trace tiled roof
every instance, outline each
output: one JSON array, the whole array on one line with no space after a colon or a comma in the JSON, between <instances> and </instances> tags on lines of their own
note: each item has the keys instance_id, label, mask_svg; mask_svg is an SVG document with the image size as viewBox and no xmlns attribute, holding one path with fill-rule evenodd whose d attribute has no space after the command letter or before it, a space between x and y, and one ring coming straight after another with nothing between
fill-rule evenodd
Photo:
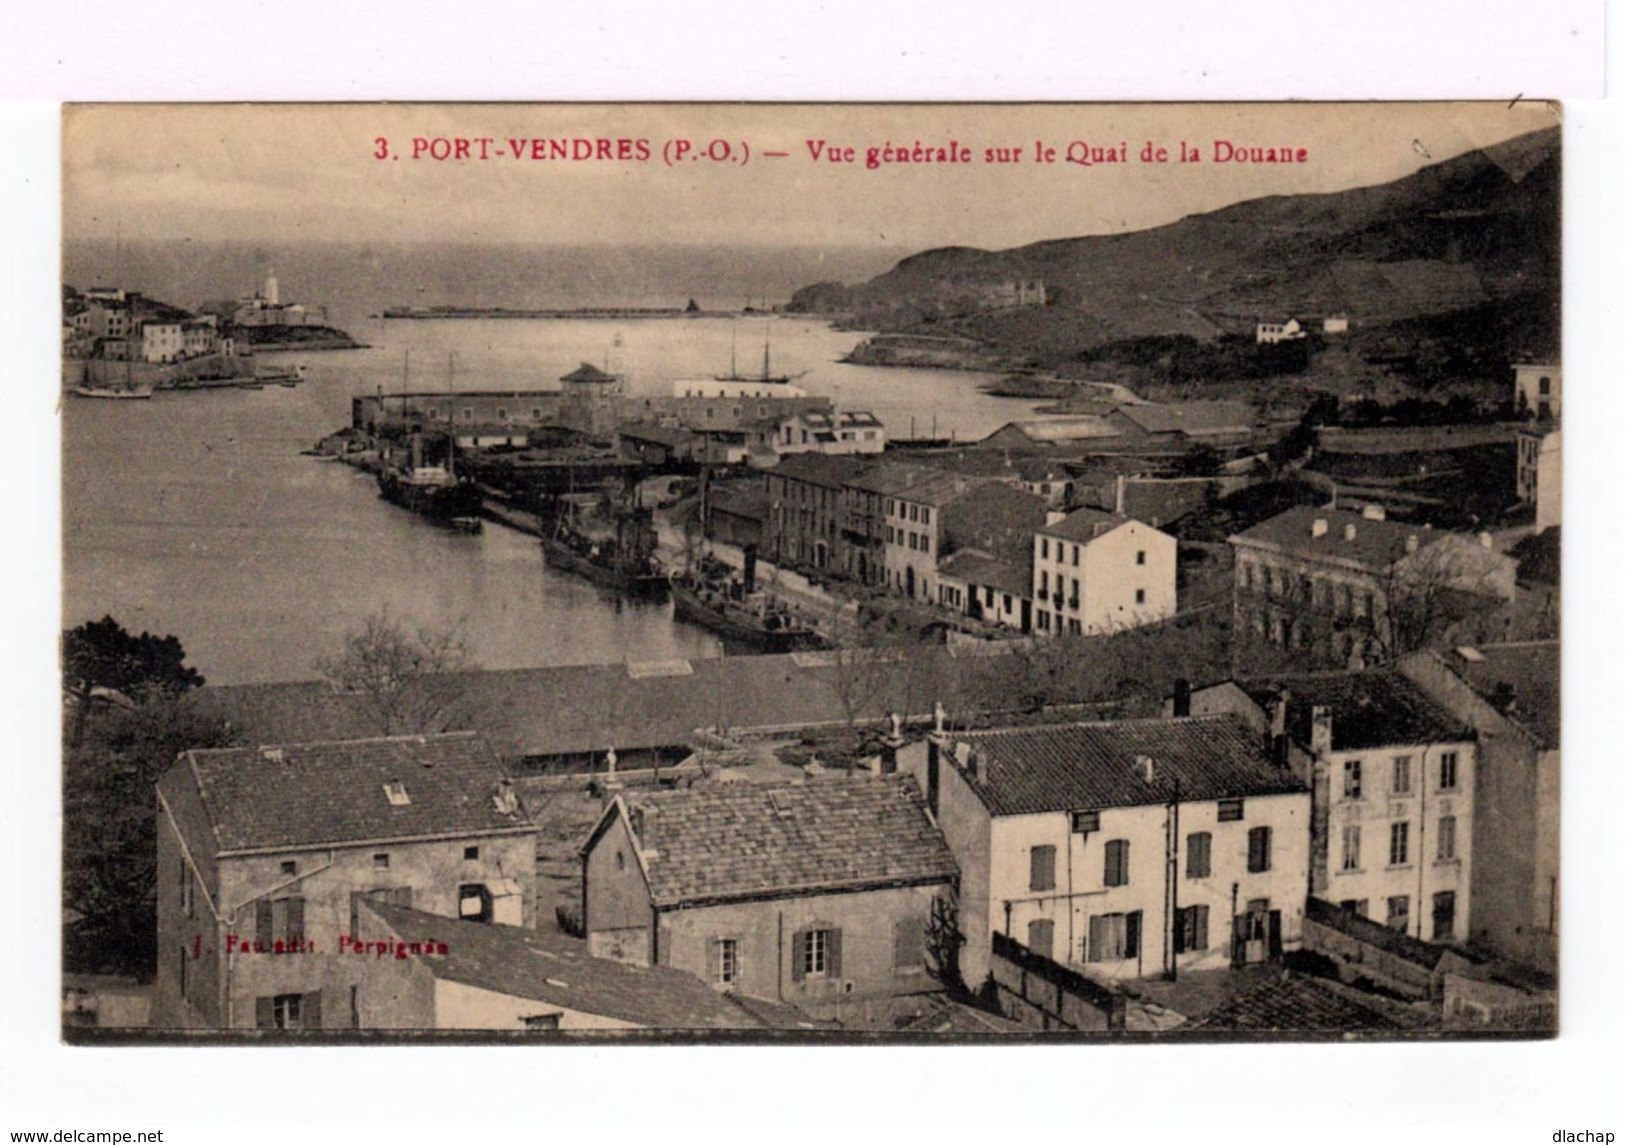
<instances>
[{"instance_id":1,"label":"tiled roof","mask_svg":"<svg viewBox=\"0 0 1625 1145\"><path fill-rule=\"evenodd\" d=\"M507 773L485 738L469 733L189 751L164 777L166 786L193 787L210 827L209 851L219 853L251 849L326 846L350 842L449 835L477 835L531 828L523 804L505 813L494 798ZM403 784L407 802L391 802L384 785Z\"/></svg>"},{"instance_id":2,"label":"tiled roof","mask_svg":"<svg viewBox=\"0 0 1625 1145\"><path fill-rule=\"evenodd\" d=\"M809 452L790 455L779 462L772 472L773 476L839 489L864 472L869 463L850 456Z\"/></svg>"},{"instance_id":3,"label":"tiled roof","mask_svg":"<svg viewBox=\"0 0 1625 1145\"><path fill-rule=\"evenodd\" d=\"M1332 672L1283 676L1262 680L1239 681L1240 685L1268 714L1272 701L1283 693L1288 694L1287 731L1294 741L1307 745L1310 739L1313 707L1327 707L1332 717L1332 747L1334 751L1472 740L1473 732L1432 701L1417 686L1393 669L1377 669L1359 672Z\"/></svg>"},{"instance_id":4,"label":"tiled roof","mask_svg":"<svg viewBox=\"0 0 1625 1145\"><path fill-rule=\"evenodd\" d=\"M963 477L939 471L928 471L918 480L895 494L899 499L931 506L943 506L955 501L971 492L977 486Z\"/></svg>"},{"instance_id":5,"label":"tiled roof","mask_svg":"<svg viewBox=\"0 0 1625 1145\"><path fill-rule=\"evenodd\" d=\"M887 495L898 494L932 471L924 465L906 465L894 462L883 462L873 466L847 483L860 490Z\"/></svg>"},{"instance_id":6,"label":"tiled roof","mask_svg":"<svg viewBox=\"0 0 1625 1145\"><path fill-rule=\"evenodd\" d=\"M768 512L769 504L763 481L757 480L746 483L712 485L708 493L711 511L728 513L737 516L765 520Z\"/></svg>"},{"instance_id":7,"label":"tiled roof","mask_svg":"<svg viewBox=\"0 0 1625 1145\"><path fill-rule=\"evenodd\" d=\"M651 423L629 422L619 426L617 432L622 436L637 440L650 441L673 448L679 447L692 441L694 435L689 431L680 427L669 427Z\"/></svg>"},{"instance_id":8,"label":"tiled roof","mask_svg":"<svg viewBox=\"0 0 1625 1145\"><path fill-rule=\"evenodd\" d=\"M1072 541L1086 543L1129 522L1130 518L1098 509L1085 507L1073 511L1060 521L1045 526L1040 530L1043 534Z\"/></svg>"},{"instance_id":9,"label":"tiled roof","mask_svg":"<svg viewBox=\"0 0 1625 1145\"><path fill-rule=\"evenodd\" d=\"M939 575L964 580L967 584L988 586L1002 592L1025 596L1032 592L1031 572L1028 567L971 549L957 551L938 565Z\"/></svg>"},{"instance_id":10,"label":"tiled roof","mask_svg":"<svg viewBox=\"0 0 1625 1145\"><path fill-rule=\"evenodd\" d=\"M464 674L461 704L470 722L507 758L664 747L689 743L696 729L724 726L737 729L843 724L847 717L840 698L851 679L836 661L786 654L692 659L685 675L638 677L623 663L477 671ZM247 742L273 743L360 738L376 733L364 699L339 693L323 681L207 686L199 692L198 703L225 720ZM935 695L984 694L1005 668L995 658L964 656L945 646L925 646L898 653L897 670L876 681L862 718L881 719L890 709L916 715L928 713Z\"/></svg>"},{"instance_id":11,"label":"tiled roof","mask_svg":"<svg viewBox=\"0 0 1625 1145\"><path fill-rule=\"evenodd\" d=\"M403 942L444 942L446 955L409 955L441 979L566 1009L624 1021L643 1028L673 1030L761 1028L769 1024L690 973L665 966L639 967L589 955L586 942L554 931L453 920L407 908L369 901L366 905Z\"/></svg>"},{"instance_id":12,"label":"tiled roof","mask_svg":"<svg viewBox=\"0 0 1625 1145\"><path fill-rule=\"evenodd\" d=\"M1361 1031L1388 1032L1410 1029L1415 1024L1402 1021L1374 1005L1355 999L1349 992L1301 975L1284 972L1278 979L1265 979L1249 986L1187 1026L1185 1030L1221 1033L1230 1031L1267 1033L1279 1036L1312 1032L1345 1033Z\"/></svg>"},{"instance_id":13,"label":"tiled roof","mask_svg":"<svg viewBox=\"0 0 1625 1145\"><path fill-rule=\"evenodd\" d=\"M1103 418L1094 416L1056 418L1047 420L1028 420L1011 422L994 433L1002 432L1006 429L1013 429L1035 442L1055 442L1117 437L1122 435Z\"/></svg>"},{"instance_id":14,"label":"tiled roof","mask_svg":"<svg viewBox=\"0 0 1625 1145\"><path fill-rule=\"evenodd\" d=\"M588 363L582 362L576 369L561 377L561 381L576 383L606 383L618 380L616 376L605 372Z\"/></svg>"},{"instance_id":15,"label":"tiled roof","mask_svg":"<svg viewBox=\"0 0 1625 1145\"><path fill-rule=\"evenodd\" d=\"M1311 506L1296 506L1237 535L1230 540L1277 546L1296 554L1355 561L1377 570L1385 570L1406 554L1407 538L1415 536L1420 550L1452 534L1395 521L1369 519L1359 513ZM1320 536L1314 536L1315 520L1326 520L1327 528ZM1352 525L1355 532L1353 539L1345 538L1345 529Z\"/></svg>"},{"instance_id":16,"label":"tiled roof","mask_svg":"<svg viewBox=\"0 0 1625 1145\"><path fill-rule=\"evenodd\" d=\"M1493 704L1508 718L1529 730L1547 750L1560 747L1561 721L1560 683L1561 667L1560 644L1556 640L1476 646L1469 655L1459 650L1434 653L1484 699Z\"/></svg>"},{"instance_id":17,"label":"tiled roof","mask_svg":"<svg viewBox=\"0 0 1625 1145\"><path fill-rule=\"evenodd\" d=\"M929 817L917 787L909 777L860 775L786 784L713 785L673 791L628 793L624 802L641 826L639 841L646 860L652 900L658 906L721 900L735 900L950 880L958 869L939 830Z\"/></svg>"},{"instance_id":18,"label":"tiled roof","mask_svg":"<svg viewBox=\"0 0 1625 1145\"><path fill-rule=\"evenodd\" d=\"M1228 714L1177 719L1143 719L964 733L953 737L983 751L984 779L972 783L993 815L1010 815L1162 804L1170 798L1177 780L1181 802L1306 792L1305 784L1270 760L1263 740L1238 716ZM1145 756L1153 760L1153 778L1148 783L1136 760Z\"/></svg>"},{"instance_id":19,"label":"tiled roof","mask_svg":"<svg viewBox=\"0 0 1625 1145\"><path fill-rule=\"evenodd\" d=\"M1192 434L1250 431L1257 417L1252 407L1245 402L1215 401L1195 401L1175 404L1147 403L1119 406L1114 412L1132 422L1148 433L1182 432Z\"/></svg>"}]
</instances>

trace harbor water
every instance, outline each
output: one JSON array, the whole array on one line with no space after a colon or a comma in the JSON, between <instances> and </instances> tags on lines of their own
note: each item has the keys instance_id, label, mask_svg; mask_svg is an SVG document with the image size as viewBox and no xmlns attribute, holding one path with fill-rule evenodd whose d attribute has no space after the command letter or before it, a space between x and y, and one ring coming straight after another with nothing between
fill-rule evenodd
<instances>
[{"instance_id":1,"label":"harbor water","mask_svg":"<svg viewBox=\"0 0 1625 1145\"><path fill-rule=\"evenodd\" d=\"M589 583L546 568L535 539L494 525L473 536L445 531L380 499L374 479L344 465L299 455L323 435L349 422L351 397L375 391L551 388L582 360L626 372L633 392L668 393L673 379L725 372L736 353L741 373L759 370L764 340L771 338L773 372L797 374L807 392L877 413L892 436L980 437L1010 419L1032 416L1034 403L989 397L976 388L985 377L961 372L860 367L837 361L863 336L801 318L598 320L345 320L345 327L366 350L265 355L264 366L304 363L307 381L297 388L160 393L147 402L63 399L64 625L111 614L129 629L177 635L195 666L213 683L310 678L317 657L336 652L345 633L382 608L409 622L460 626L480 665L493 668L717 655L723 651L711 633L673 619L671 605L624 602Z\"/></svg>"}]
</instances>

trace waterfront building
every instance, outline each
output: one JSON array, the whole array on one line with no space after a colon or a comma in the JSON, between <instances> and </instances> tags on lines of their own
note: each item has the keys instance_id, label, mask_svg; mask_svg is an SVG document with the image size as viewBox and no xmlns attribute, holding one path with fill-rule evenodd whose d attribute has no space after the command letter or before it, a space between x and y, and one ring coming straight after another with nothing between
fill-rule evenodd
<instances>
[{"instance_id":1,"label":"waterfront building","mask_svg":"<svg viewBox=\"0 0 1625 1145\"><path fill-rule=\"evenodd\" d=\"M1036 616L1034 631L1049 635L1092 635L1117 631L1169 618L1177 612L1177 542L1174 537L1139 521L1093 508L1081 508L1063 516L1052 514L1053 519L1036 530L1031 542L1032 594Z\"/></svg>"},{"instance_id":2,"label":"waterfront building","mask_svg":"<svg viewBox=\"0 0 1625 1145\"><path fill-rule=\"evenodd\" d=\"M1022 562L1034 530L1043 524L1047 510L1042 500L1029 492L997 480L974 480L932 470L884 499L886 538L884 565L889 585L909 598L942 604L939 563L960 549L975 548L1002 559Z\"/></svg>"},{"instance_id":3,"label":"waterfront building","mask_svg":"<svg viewBox=\"0 0 1625 1145\"><path fill-rule=\"evenodd\" d=\"M818 1017L835 1017L866 1000L939 989L927 971L928 929L936 899L951 895L959 872L945 839L928 814L916 782L902 776L864 774L791 783L707 785L667 791L629 790L614 797L583 846L583 921L590 953L635 964L672 967L698 975L717 989L795 1005Z\"/></svg>"},{"instance_id":4,"label":"waterfront building","mask_svg":"<svg viewBox=\"0 0 1625 1145\"><path fill-rule=\"evenodd\" d=\"M357 936L359 902L370 897L452 918L533 926L536 832L504 766L482 736L462 733L188 751L157 784L157 936L156 1025L231 1029L351 1027L357 959L344 950L344 939Z\"/></svg>"},{"instance_id":5,"label":"waterfront building","mask_svg":"<svg viewBox=\"0 0 1625 1145\"><path fill-rule=\"evenodd\" d=\"M884 451L886 440L884 425L871 413L866 411L843 411L836 413L812 411L798 411L778 422L772 442L775 452L782 456L808 452L831 454L878 454Z\"/></svg>"},{"instance_id":6,"label":"waterfront building","mask_svg":"<svg viewBox=\"0 0 1625 1145\"><path fill-rule=\"evenodd\" d=\"M768 512L765 536L767 557L777 563L788 563L826 572L846 569L846 485L866 471L869 463L857 457L807 453L787 457L766 473Z\"/></svg>"},{"instance_id":7,"label":"waterfront building","mask_svg":"<svg viewBox=\"0 0 1625 1145\"><path fill-rule=\"evenodd\" d=\"M1111 981L1266 961L1300 945L1307 887L1310 805L1308 786L1269 757L1264 739L1238 715L1066 724L968 732L938 732L899 751L897 766L918 781L961 869L958 917L966 941L960 959L966 982L976 989L988 974L994 934L1096 979Z\"/></svg>"}]
</instances>

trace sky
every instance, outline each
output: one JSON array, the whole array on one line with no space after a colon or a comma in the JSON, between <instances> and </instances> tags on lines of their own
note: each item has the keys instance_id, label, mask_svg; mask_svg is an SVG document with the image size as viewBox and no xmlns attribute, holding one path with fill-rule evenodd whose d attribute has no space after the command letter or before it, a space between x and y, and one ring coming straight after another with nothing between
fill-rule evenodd
<instances>
[{"instance_id":1,"label":"sky","mask_svg":"<svg viewBox=\"0 0 1625 1145\"><path fill-rule=\"evenodd\" d=\"M64 237L129 240L606 243L677 243L1004 248L1049 238L1138 230L1261 195L1330 191L1390 181L1427 164L1556 123L1556 108L1540 103L1411 104L775 105L396 104L84 105L64 109ZM538 139L647 141L648 160L515 160L511 141ZM866 166L868 147L944 148L952 141L968 151L972 162ZM1264 165L1213 162L1213 142L1222 138L1238 145L1307 150L1307 162ZM469 159L412 157L418 140L469 140ZM1068 163L1085 149L1125 149L1127 162ZM1022 148L1016 162L988 163L987 148ZM1200 150L1201 163L1177 163L1181 140ZM1168 162L1141 162L1145 144L1168 149ZM703 157L717 139L728 142L728 159ZM1055 150L1054 162L1034 162L1038 140ZM828 158L849 146L856 163Z\"/></svg>"}]
</instances>

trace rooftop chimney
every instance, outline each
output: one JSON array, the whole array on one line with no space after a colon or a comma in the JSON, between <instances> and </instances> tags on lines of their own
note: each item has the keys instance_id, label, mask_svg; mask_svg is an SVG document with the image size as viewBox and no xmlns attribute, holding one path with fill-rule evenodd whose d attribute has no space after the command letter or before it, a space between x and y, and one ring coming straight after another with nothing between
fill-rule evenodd
<instances>
[{"instance_id":1,"label":"rooftop chimney","mask_svg":"<svg viewBox=\"0 0 1625 1145\"><path fill-rule=\"evenodd\" d=\"M1405 549L1407 553L1415 553L1419 547L1419 537L1414 532L1406 536L1405 545Z\"/></svg>"},{"instance_id":2,"label":"rooftop chimney","mask_svg":"<svg viewBox=\"0 0 1625 1145\"><path fill-rule=\"evenodd\" d=\"M1052 509L1045 512L1045 526L1046 528L1054 525L1065 519L1067 515L1066 511Z\"/></svg>"},{"instance_id":3,"label":"rooftop chimney","mask_svg":"<svg viewBox=\"0 0 1625 1145\"><path fill-rule=\"evenodd\" d=\"M1315 518L1311 527L1311 537L1317 537L1324 536L1328 531L1329 526L1328 521L1324 518Z\"/></svg>"},{"instance_id":4,"label":"rooftop chimney","mask_svg":"<svg viewBox=\"0 0 1625 1145\"><path fill-rule=\"evenodd\" d=\"M1483 532L1479 534L1479 540L1480 544L1484 549L1489 550L1493 549L1493 536L1488 532Z\"/></svg>"},{"instance_id":5,"label":"rooftop chimney","mask_svg":"<svg viewBox=\"0 0 1625 1145\"><path fill-rule=\"evenodd\" d=\"M1364 519L1376 521L1382 521L1386 519L1386 514L1385 509L1382 505L1376 504L1367 504L1362 511L1362 515Z\"/></svg>"},{"instance_id":6,"label":"rooftop chimney","mask_svg":"<svg viewBox=\"0 0 1625 1145\"><path fill-rule=\"evenodd\" d=\"M1154 783L1155 775L1155 764L1152 757L1144 755L1136 756L1135 765L1146 784Z\"/></svg>"},{"instance_id":7,"label":"rooftop chimney","mask_svg":"<svg viewBox=\"0 0 1625 1145\"><path fill-rule=\"evenodd\" d=\"M1357 533L1356 526L1352 521L1344 525L1343 530L1343 540L1352 542L1356 537Z\"/></svg>"},{"instance_id":8,"label":"rooftop chimney","mask_svg":"<svg viewBox=\"0 0 1625 1145\"><path fill-rule=\"evenodd\" d=\"M1185 678L1176 678L1173 684L1173 716L1177 718L1187 717L1191 715L1191 685L1189 680Z\"/></svg>"},{"instance_id":9,"label":"rooftop chimney","mask_svg":"<svg viewBox=\"0 0 1625 1145\"><path fill-rule=\"evenodd\" d=\"M1317 705L1311 708L1311 731L1310 744L1311 752L1318 757L1324 757L1332 751L1332 717L1329 707Z\"/></svg>"}]
</instances>

